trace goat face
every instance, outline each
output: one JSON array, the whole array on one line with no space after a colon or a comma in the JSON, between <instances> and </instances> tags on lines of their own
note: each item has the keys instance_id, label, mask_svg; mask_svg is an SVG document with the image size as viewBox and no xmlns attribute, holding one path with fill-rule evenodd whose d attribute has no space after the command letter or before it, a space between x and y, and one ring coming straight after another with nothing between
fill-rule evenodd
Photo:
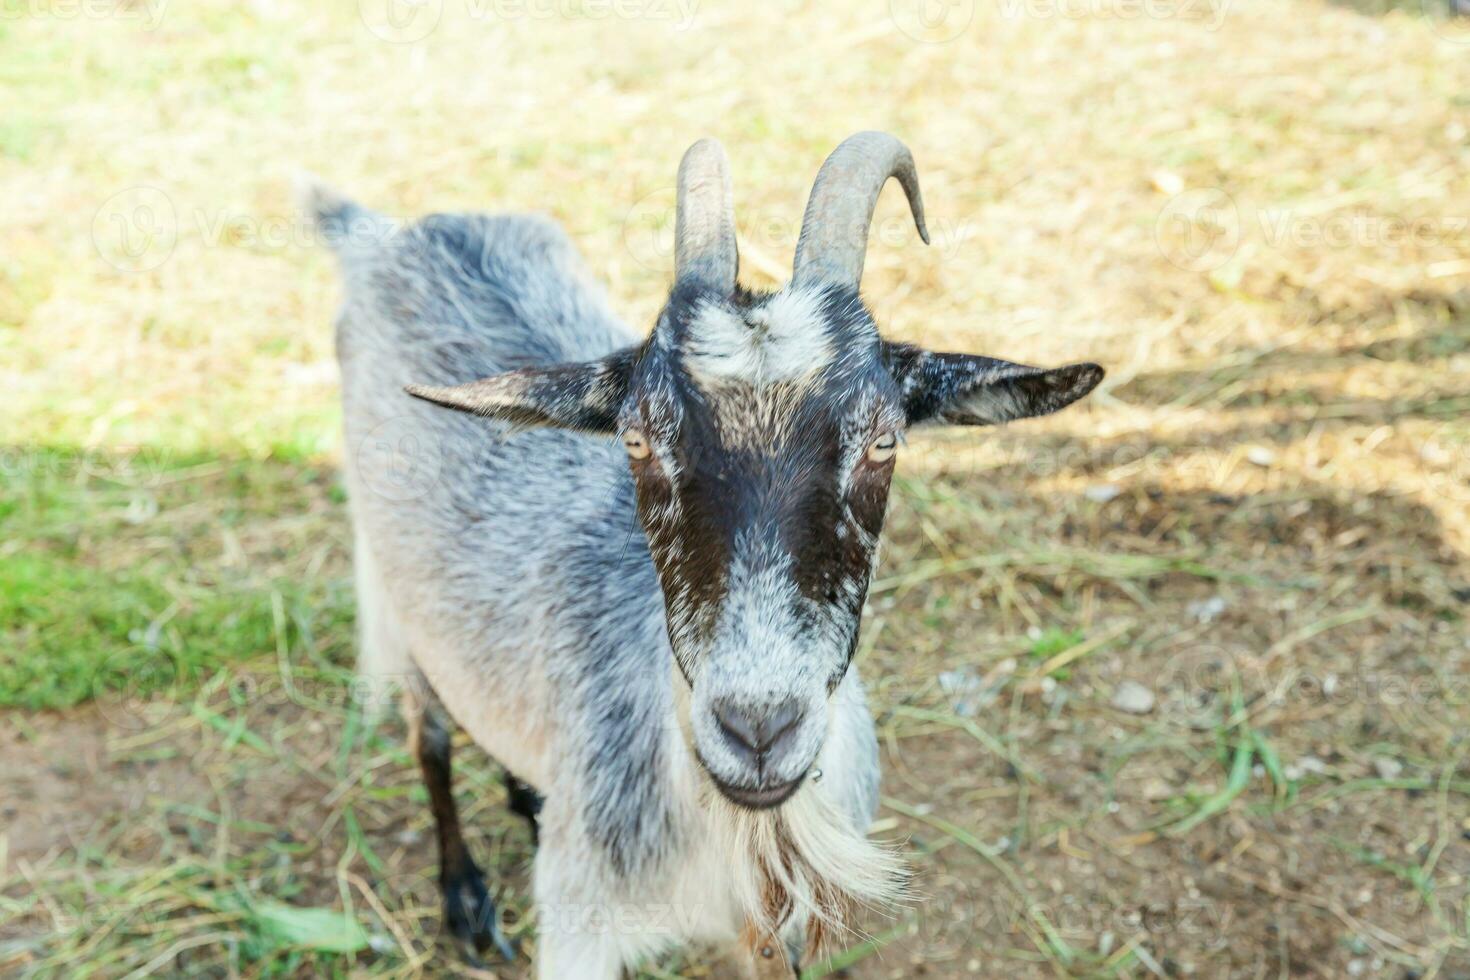
<instances>
[{"instance_id":1,"label":"goat face","mask_svg":"<svg viewBox=\"0 0 1470 980\"><path fill-rule=\"evenodd\" d=\"M834 695L851 661L886 508L897 443L912 426L936 423L984 425L1052 412L1087 394L1103 376L1093 363L1043 370L974 355L942 354L883 341L856 288L862 259L840 235L807 234L824 189L820 175L805 222L792 285L774 294L753 294L735 285L734 234L727 201L700 202L696 190L729 196L722 155L706 141L692 149L680 171L679 279L648 341L593 362L521 370L452 388L410 388L410 393L442 405L524 425L553 425L623 438L636 491L638 513L660 581L674 659L685 689L692 748L719 790L734 803L753 808L775 807L794 792L819 755L828 729ZM899 148L902 158L867 167L870 199L890 174L900 176L923 226L911 161L893 138L863 133L840 146L822 170L845 174ZM701 175L689 163L702 149L714 170Z\"/></svg>"},{"instance_id":2,"label":"goat face","mask_svg":"<svg viewBox=\"0 0 1470 980\"><path fill-rule=\"evenodd\" d=\"M887 500L896 440L906 425L899 388L883 364L877 331L857 295L817 290L726 297L680 289L666 306L619 418L636 483L639 513L662 584L675 662L689 689L689 719L695 751L723 793L745 806L772 806L789 796L816 759L827 728L827 703L850 663Z\"/></svg>"}]
</instances>

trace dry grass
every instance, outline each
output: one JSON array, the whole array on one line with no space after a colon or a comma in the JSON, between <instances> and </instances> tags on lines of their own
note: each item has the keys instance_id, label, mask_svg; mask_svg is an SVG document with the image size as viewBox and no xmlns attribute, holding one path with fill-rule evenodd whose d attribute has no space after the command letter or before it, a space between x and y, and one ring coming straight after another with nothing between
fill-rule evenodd
<instances>
[{"instance_id":1,"label":"dry grass","mask_svg":"<svg viewBox=\"0 0 1470 980\"><path fill-rule=\"evenodd\" d=\"M892 195L881 204L865 289L891 336L1039 362L1097 359L1111 375L1089 406L1046 422L917 440L906 460L862 649L885 747L885 834L909 839L927 899L894 920L875 920L847 958L852 976L1470 977L1470 659L1464 616L1470 585L1470 32L1429 2L958 0L926 30L906 0L844 6L785 0L758 8L630 2L635 18L576 3L547 19L506 3L429 0L416 16L441 15L422 40L383 41L357 15L281 0L114 8L93 20L64 5L1 3L0 91L0 638L0 702L9 705L0 750L0 973L466 973L450 949L437 948L429 813L393 733L364 733L349 711L350 599L329 324L336 291L327 257L307 248L288 208L290 175L308 168L395 215L465 208L545 208L566 224L630 322L648 324L666 288L673 166L694 137L716 134L733 154L746 278L768 285L788 267L804 192L823 154L851 130L886 127L915 148L937 243L925 250ZM459 784L478 852L529 949L528 837L505 811L494 765L466 751ZM1156 695L1147 715L1111 706L1125 680ZM698 958L666 962L655 976L706 976Z\"/></svg>"}]
</instances>

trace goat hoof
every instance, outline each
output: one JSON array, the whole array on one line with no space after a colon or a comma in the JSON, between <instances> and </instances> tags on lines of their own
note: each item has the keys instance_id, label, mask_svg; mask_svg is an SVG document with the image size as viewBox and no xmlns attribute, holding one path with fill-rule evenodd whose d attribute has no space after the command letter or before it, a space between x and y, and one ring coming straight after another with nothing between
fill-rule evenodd
<instances>
[{"instance_id":1,"label":"goat hoof","mask_svg":"<svg viewBox=\"0 0 1470 980\"><path fill-rule=\"evenodd\" d=\"M508 961L514 961L517 956L516 946L507 939L500 930L497 909L486 888L482 874L477 867L471 866L468 870L452 879L442 881L445 904L444 919L450 933L462 945L472 964L481 965L477 957L493 947Z\"/></svg>"}]
</instances>

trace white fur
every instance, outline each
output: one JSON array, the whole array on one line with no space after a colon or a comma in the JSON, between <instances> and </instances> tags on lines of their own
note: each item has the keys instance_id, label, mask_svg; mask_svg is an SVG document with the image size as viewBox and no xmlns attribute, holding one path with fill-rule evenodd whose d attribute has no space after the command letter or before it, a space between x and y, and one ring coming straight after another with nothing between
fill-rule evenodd
<instances>
[{"instance_id":1,"label":"white fur","mask_svg":"<svg viewBox=\"0 0 1470 980\"><path fill-rule=\"evenodd\" d=\"M684 365L698 384L715 387L733 382L754 385L796 381L818 375L831 361L834 353L826 333L820 308L821 294L800 289L781 291L764 304L743 312L709 301L700 306L690 328L684 351Z\"/></svg>"}]
</instances>

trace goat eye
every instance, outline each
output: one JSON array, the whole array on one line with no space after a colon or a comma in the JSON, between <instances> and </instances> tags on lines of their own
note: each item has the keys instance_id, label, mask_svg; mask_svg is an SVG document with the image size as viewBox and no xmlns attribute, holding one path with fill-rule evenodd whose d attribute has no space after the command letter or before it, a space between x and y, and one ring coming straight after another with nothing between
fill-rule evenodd
<instances>
[{"instance_id":1,"label":"goat eye","mask_svg":"<svg viewBox=\"0 0 1470 980\"><path fill-rule=\"evenodd\" d=\"M897 437L895 433L889 432L879 436L869 445L866 455L868 461L874 463L883 463L892 459L896 453L897 445Z\"/></svg>"},{"instance_id":2,"label":"goat eye","mask_svg":"<svg viewBox=\"0 0 1470 980\"><path fill-rule=\"evenodd\" d=\"M651 454L651 448L643 432L635 428L629 428L623 431L622 440L626 451L631 460L642 460L648 458Z\"/></svg>"}]
</instances>

